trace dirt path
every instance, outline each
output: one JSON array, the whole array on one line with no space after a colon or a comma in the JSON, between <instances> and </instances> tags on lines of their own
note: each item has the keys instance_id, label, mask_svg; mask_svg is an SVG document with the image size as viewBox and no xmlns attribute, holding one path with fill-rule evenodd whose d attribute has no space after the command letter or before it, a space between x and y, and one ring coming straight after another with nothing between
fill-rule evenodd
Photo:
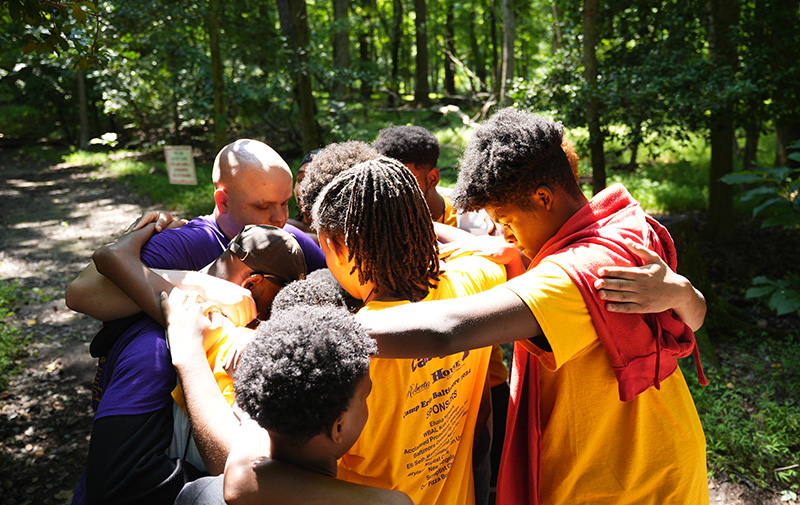
<instances>
[{"instance_id":1,"label":"dirt path","mask_svg":"<svg viewBox=\"0 0 800 505\"><path fill-rule=\"evenodd\" d=\"M7 504L31 504L44 505L69 503L84 466L91 424L90 390L95 364L88 351L88 342L100 326L98 322L70 311L64 304L64 288L87 264L93 250L121 232L141 212L142 206L130 203L137 198L121 190L120 184L85 167L49 164L20 157L18 153L0 151L0 282L19 282L30 299L17 316L31 334L29 354L24 360L19 375L12 377L8 389L0 394L0 502Z\"/></svg>"}]
</instances>

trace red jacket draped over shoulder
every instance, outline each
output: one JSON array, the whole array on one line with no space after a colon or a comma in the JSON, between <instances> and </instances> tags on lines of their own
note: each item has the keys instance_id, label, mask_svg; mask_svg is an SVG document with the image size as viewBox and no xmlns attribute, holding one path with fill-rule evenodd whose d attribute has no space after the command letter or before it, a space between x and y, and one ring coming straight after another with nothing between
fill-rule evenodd
<instances>
[{"instance_id":1,"label":"red jacket draped over shoulder","mask_svg":"<svg viewBox=\"0 0 800 505\"><path fill-rule=\"evenodd\" d=\"M656 252L674 271L677 266L675 246L666 228L645 213L622 185L616 183L598 194L585 206L572 216L542 248L531 263L531 269L545 259L561 266L580 290L600 340L610 358L618 383L620 401L629 401L652 386L657 387L678 368L678 359L694 353L701 385L707 383L701 369L694 332L671 310L656 314L625 314L608 312L594 287L600 266L638 266L643 261L625 247L624 242L630 240ZM540 441L538 359L517 343L515 351L507 429L498 485L498 505L538 504L539 452Z\"/></svg>"}]
</instances>

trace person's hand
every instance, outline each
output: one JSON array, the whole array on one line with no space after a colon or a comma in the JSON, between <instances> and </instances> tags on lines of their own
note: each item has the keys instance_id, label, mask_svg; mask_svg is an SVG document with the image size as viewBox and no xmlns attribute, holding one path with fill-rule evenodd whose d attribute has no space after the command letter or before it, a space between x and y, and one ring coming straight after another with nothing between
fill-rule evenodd
<instances>
[{"instance_id":1,"label":"person's hand","mask_svg":"<svg viewBox=\"0 0 800 505\"><path fill-rule=\"evenodd\" d=\"M136 230L150 223L155 223L155 232L157 233L167 228L173 228L182 226L188 222L184 219L180 219L165 211L153 210L149 211L146 211L136 220L129 226L125 233L128 233Z\"/></svg>"},{"instance_id":2,"label":"person's hand","mask_svg":"<svg viewBox=\"0 0 800 505\"><path fill-rule=\"evenodd\" d=\"M205 363L205 343L211 343L218 338L222 327L222 315L213 303L205 302L200 295L194 292L173 288L169 295L161 292L161 306L167 325L167 340L171 354L173 365L189 362L194 359L200 359Z\"/></svg>"},{"instance_id":3,"label":"person's hand","mask_svg":"<svg viewBox=\"0 0 800 505\"><path fill-rule=\"evenodd\" d=\"M206 294L207 301L214 303L222 313L226 316L233 322L235 326L246 326L257 317L258 314L256 305L251 291L241 286L229 282L219 283L218 288L215 288L210 295L206 289Z\"/></svg>"},{"instance_id":4,"label":"person's hand","mask_svg":"<svg viewBox=\"0 0 800 505\"><path fill-rule=\"evenodd\" d=\"M631 241L626 241L625 246L644 261L645 265L632 267L601 267L597 273L602 278L595 281L594 287L598 290L600 298L607 301L606 307L610 312L631 313L658 313L673 308L685 290L688 280L673 271L656 253Z\"/></svg>"}]
</instances>

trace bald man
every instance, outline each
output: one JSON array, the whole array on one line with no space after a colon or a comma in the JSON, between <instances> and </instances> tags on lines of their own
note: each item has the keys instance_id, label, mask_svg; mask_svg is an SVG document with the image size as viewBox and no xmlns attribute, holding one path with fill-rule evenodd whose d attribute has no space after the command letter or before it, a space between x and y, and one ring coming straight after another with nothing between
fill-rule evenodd
<instances>
[{"instance_id":1,"label":"bald man","mask_svg":"<svg viewBox=\"0 0 800 505\"><path fill-rule=\"evenodd\" d=\"M215 159L212 175L215 188L214 195L215 206L212 214L194 218L183 226L164 230L151 238L141 251L142 263L147 267L177 270L198 270L209 264L223 252L231 239L247 224L266 224L282 228L295 236L303 251L309 272L325 266L324 256L316 243L300 230L286 224L288 217L288 202L292 194L292 176L289 167L277 152L262 142L250 139L240 139L224 147ZM108 342L117 332L116 327L124 324L119 318L135 317L141 310L124 292L124 286L118 287L99 273L92 262L66 289L66 302L70 308L105 322L114 321L112 325L105 325L91 345L92 356L101 357L109 347ZM104 333L113 335L104 338Z\"/></svg>"}]
</instances>

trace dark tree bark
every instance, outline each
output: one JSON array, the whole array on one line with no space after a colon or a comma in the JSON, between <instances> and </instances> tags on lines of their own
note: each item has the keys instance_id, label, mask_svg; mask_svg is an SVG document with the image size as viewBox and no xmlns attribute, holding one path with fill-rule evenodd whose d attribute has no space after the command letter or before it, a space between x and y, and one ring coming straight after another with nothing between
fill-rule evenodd
<instances>
[{"instance_id":1,"label":"dark tree bark","mask_svg":"<svg viewBox=\"0 0 800 505\"><path fill-rule=\"evenodd\" d=\"M453 58L456 54L455 50L454 19L454 2L449 0L446 4L445 39L444 65L445 79L445 91L448 95L452 96L456 95L455 78L455 62Z\"/></svg>"},{"instance_id":2,"label":"dark tree bark","mask_svg":"<svg viewBox=\"0 0 800 505\"><path fill-rule=\"evenodd\" d=\"M77 91L79 106L79 122L80 126L79 139L79 147L83 149L88 146L89 138L88 106L85 76L84 71L79 69L76 73L77 83Z\"/></svg>"},{"instance_id":3,"label":"dark tree bark","mask_svg":"<svg viewBox=\"0 0 800 505\"><path fill-rule=\"evenodd\" d=\"M497 0L491 0L490 13L490 32L492 51L492 89L495 96L499 96L500 92L501 70L499 60L499 49L497 27L498 23L497 18Z\"/></svg>"},{"instance_id":4,"label":"dark tree bark","mask_svg":"<svg viewBox=\"0 0 800 505\"><path fill-rule=\"evenodd\" d=\"M415 94L414 100L416 105L426 107L431 104L430 96L430 87L428 78L429 70L428 42L427 33L427 11L426 0L414 0L415 10L416 15L415 20L416 37Z\"/></svg>"},{"instance_id":5,"label":"dark tree bark","mask_svg":"<svg viewBox=\"0 0 800 505\"><path fill-rule=\"evenodd\" d=\"M349 93L349 84L346 76L350 66L350 37L348 25L349 9L349 0L333 0L333 17L336 28L333 34L333 59L336 77L334 92L338 99L346 99Z\"/></svg>"},{"instance_id":6,"label":"dark tree bark","mask_svg":"<svg viewBox=\"0 0 800 505\"><path fill-rule=\"evenodd\" d=\"M604 140L600 120L600 105L597 96L597 81L598 67L596 53L596 48L599 41L599 33L597 21L598 11L598 0L584 0L583 25L583 45L584 77L588 90L588 100L586 108L586 117L589 134L589 140L591 157L593 188L593 193L597 194L606 187L606 177L604 153Z\"/></svg>"},{"instance_id":7,"label":"dark tree bark","mask_svg":"<svg viewBox=\"0 0 800 505\"><path fill-rule=\"evenodd\" d=\"M732 237L734 228L733 197L733 187L720 181L721 177L733 171L734 153L734 107L729 99L712 109L709 123L711 151L709 191L708 232L718 240L725 241ZM736 0L709 0L708 5L709 12L708 23L710 58L715 68L733 78L738 64L736 43L732 38L731 27L737 24L739 19L739 12ZM722 78L722 83L729 80Z\"/></svg>"},{"instance_id":8,"label":"dark tree bark","mask_svg":"<svg viewBox=\"0 0 800 505\"><path fill-rule=\"evenodd\" d=\"M787 146L800 139L800 62L800 19L798 15L800 0L770 0L763 15L768 19L769 43L773 49L768 60L772 76L775 80L773 87L774 117L777 135L776 156L775 166L799 166L796 162L788 158L789 151Z\"/></svg>"},{"instance_id":9,"label":"dark tree bark","mask_svg":"<svg viewBox=\"0 0 800 505\"><path fill-rule=\"evenodd\" d=\"M209 12L207 21L207 25L211 57L211 73L214 107L214 147L218 151L227 144L226 125L226 117L224 93L224 87L223 66L220 51L220 18L222 13L220 0L209 0Z\"/></svg>"},{"instance_id":10,"label":"dark tree bark","mask_svg":"<svg viewBox=\"0 0 800 505\"><path fill-rule=\"evenodd\" d=\"M475 21L474 16L470 18L469 26L470 48L472 60L472 65L475 71L476 76L479 82L478 85L480 90L485 92L487 89L487 79L486 64L483 52L480 47L475 26Z\"/></svg>"},{"instance_id":11,"label":"dark tree bark","mask_svg":"<svg viewBox=\"0 0 800 505\"><path fill-rule=\"evenodd\" d=\"M299 107L302 151L306 152L319 147L319 128L315 118L315 102L312 89L311 79L305 64L304 66L310 38L305 0L277 0L281 28L288 42L290 54L289 61L293 62L292 73L295 96Z\"/></svg>"},{"instance_id":12,"label":"dark tree bark","mask_svg":"<svg viewBox=\"0 0 800 505\"><path fill-rule=\"evenodd\" d=\"M514 55L515 35L516 27L514 11L514 0L503 0L502 4L503 14L503 34L502 57L500 92L500 104L505 105L507 101L508 86L514 77Z\"/></svg>"},{"instance_id":13,"label":"dark tree bark","mask_svg":"<svg viewBox=\"0 0 800 505\"><path fill-rule=\"evenodd\" d=\"M551 2L553 21L553 38L551 47L554 54L562 45L562 36L560 27L559 23L560 23L561 14L556 1Z\"/></svg>"}]
</instances>

